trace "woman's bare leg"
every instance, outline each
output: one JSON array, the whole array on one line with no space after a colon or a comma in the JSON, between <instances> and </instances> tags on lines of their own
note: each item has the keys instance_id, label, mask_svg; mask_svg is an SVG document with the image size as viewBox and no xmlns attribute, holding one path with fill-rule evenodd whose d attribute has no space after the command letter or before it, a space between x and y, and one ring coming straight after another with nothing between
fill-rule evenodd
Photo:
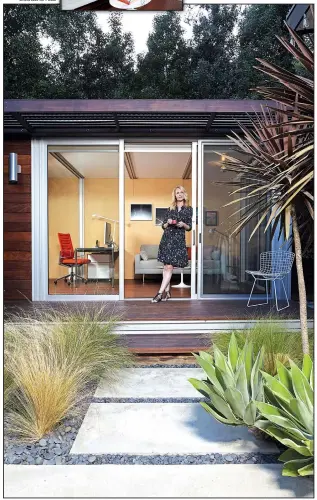
<instances>
[{"instance_id":1,"label":"woman's bare leg","mask_svg":"<svg viewBox=\"0 0 317 500\"><path fill-rule=\"evenodd\" d=\"M163 277L161 286L159 290L159 293L163 293L167 288L169 290L170 281L172 276L173 270L173 266L171 265L165 265L163 271Z\"/></svg>"}]
</instances>

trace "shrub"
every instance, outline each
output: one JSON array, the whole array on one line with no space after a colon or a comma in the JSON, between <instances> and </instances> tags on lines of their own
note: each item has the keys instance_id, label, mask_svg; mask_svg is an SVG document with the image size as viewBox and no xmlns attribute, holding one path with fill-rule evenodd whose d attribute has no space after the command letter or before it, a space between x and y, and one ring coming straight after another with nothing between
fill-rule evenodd
<instances>
[{"instance_id":1,"label":"shrub","mask_svg":"<svg viewBox=\"0 0 317 500\"><path fill-rule=\"evenodd\" d=\"M8 430L27 441L35 441L51 430L67 416L76 414L80 403L91 392L92 384L96 384L103 376L109 383L113 383L118 379L119 369L130 364L134 358L122 344L119 337L113 333L117 318L109 313L105 307L88 309L81 306L73 311L65 305L62 309L56 310L49 308L29 316L24 313L11 316L5 326L5 371L8 384L6 421Z\"/></svg>"},{"instance_id":2,"label":"shrub","mask_svg":"<svg viewBox=\"0 0 317 500\"><path fill-rule=\"evenodd\" d=\"M247 330L239 331L234 331L238 345L241 349L246 340L252 343L256 355L264 345L265 351L263 362L263 367L264 371L274 376L277 372L277 366L276 362L278 361L289 367L289 359L292 359L296 364L300 364L303 356L302 351L301 336L300 332L290 331L275 322L273 318L269 318L268 321L257 322L253 327ZM213 335L212 340L223 353L227 351L231 336L231 333L217 333ZM313 340L313 335L310 331L310 342L312 348Z\"/></svg>"},{"instance_id":3,"label":"shrub","mask_svg":"<svg viewBox=\"0 0 317 500\"><path fill-rule=\"evenodd\" d=\"M192 378L188 380L196 389L209 400L201 403L205 410L210 413L220 422L232 425L244 425L253 426L259 415L254 400L263 401L263 391L262 378L260 372L262 365L264 350L262 348L255 358L253 352L253 347L251 342L245 342L243 349L238 347L235 335L232 334L228 349L227 359L215 345L213 351L213 356L207 352L202 352L195 356L196 360L203 369L207 378L202 381Z\"/></svg>"},{"instance_id":4,"label":"shrub","mask_svg":"<svg viewBox=\"0 0 317 500\"><path fill-rule=\"evenodd\" d=\"M313 475L314 459L313 455L314 449L313 437L314 433L313 410L314 395L313 390L313 364L309 355L304 355L302 370L290 359L290 370L277 361L278 375L275 377L263 372L264 381L265 402L256 402L257 407L264 419L260 419L255 422L255 426L282 443L288 448L278 459L285 463L283 469L283 475L290 476L298 476Z\"/></svg>"}]
</instances>

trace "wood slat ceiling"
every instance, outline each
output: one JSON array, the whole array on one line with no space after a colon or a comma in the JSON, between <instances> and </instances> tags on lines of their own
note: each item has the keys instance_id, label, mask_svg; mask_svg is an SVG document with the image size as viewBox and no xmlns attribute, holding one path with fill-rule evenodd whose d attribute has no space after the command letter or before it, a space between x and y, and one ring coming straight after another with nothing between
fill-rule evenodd
<instances>
[{"instance_id":1,"label":"wood slat ceiling","mask_svg":"<svg viewBox=\"0 0 317 500\"><path fill-rule=\"evenodd\" d=\"M184 131L195 130L205 133L209 118L209 114L163 114L117 113L116 118L108 114L96 114L88 113L84 114L70 113L20 114L27 127L23 126L20 120L12 113L5 113L4 118L4 127L5 133L10 133L14 132L23 134L40 135L51 131L59 135L65 131L76 130L89 133L95 130L101 130L113 132L127 132L145 130L178 130L183 129ZM247 126L251 126L250 115L243 114L227 113L217 113L210 127L208 127L208 131L211 135L214 129L232 129L236 130L239 122Z\"/></svg>"},{"instance_id":2,"label":"wood slat ceiling","mask_svg":"<svg viewBox=\"0 0 317 500\"><path fill-rule=\"evenodd\" d=\"M180 100L176 101L160 100L155 101L139 100L102 100L98 102L92 101L71 101L66 100L64 105L59 100L45 101L21 101L9 100L5 102L4 127L5 133L25 134L34 136L65 135L77 134L84 136L107 134L114 136L141 136L147 134L165 134L175 136L186 136L209 137L215 134L226 134L233 130L239 130L238 121L246 126L251 126L251 117L260 110L265 101L242 101L216 100L196 101Z\"/></svg>"}]
</instances>

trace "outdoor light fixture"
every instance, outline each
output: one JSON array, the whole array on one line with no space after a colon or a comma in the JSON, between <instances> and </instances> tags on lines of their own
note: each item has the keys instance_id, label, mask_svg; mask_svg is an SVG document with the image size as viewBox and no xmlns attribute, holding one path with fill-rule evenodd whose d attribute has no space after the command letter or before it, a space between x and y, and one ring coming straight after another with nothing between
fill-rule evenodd
<instances>
[{"instance_id":1,"label":"outdoor light fixture","mask_svg":"<svg viewBox=\"0 0 317 500\"><path fill-rule=\"evenodd\" d=\"M18 155L15 153L9 153L8 176L9 174L9 184L17 184L18 182L18 173L21 173L21 167L18 163Z\"/></svg>"}]
</instances>

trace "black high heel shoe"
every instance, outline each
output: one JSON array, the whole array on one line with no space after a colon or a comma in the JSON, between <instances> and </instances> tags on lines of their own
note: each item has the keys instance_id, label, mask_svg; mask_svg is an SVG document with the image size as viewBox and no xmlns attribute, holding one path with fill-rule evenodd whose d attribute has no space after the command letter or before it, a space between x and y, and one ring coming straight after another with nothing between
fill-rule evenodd
<instances>
[{"instance_id":1,"label":"black high heel shoe","mask_svg":"<svg viewBox=\"0 0 317 500\"><path fill-rule=\"evenodd\" d=\"M156 294L154 298L153 298L151 302L153 303L157 303L161 301L162 301L163 293L160 293L160 292Z\"/></svg>"},{"instance_id":2,"label":"black high heel shoe","mask_svg":"<svg viewBox=\"0 0 317 500\"><path fill-rule=\"evenodd\" d=\"M164 298L161 300L166 301L170 299L171 299L171 295L170 290L166 291L166 289L164 293Z\"/></svg>"}]
</instances>

